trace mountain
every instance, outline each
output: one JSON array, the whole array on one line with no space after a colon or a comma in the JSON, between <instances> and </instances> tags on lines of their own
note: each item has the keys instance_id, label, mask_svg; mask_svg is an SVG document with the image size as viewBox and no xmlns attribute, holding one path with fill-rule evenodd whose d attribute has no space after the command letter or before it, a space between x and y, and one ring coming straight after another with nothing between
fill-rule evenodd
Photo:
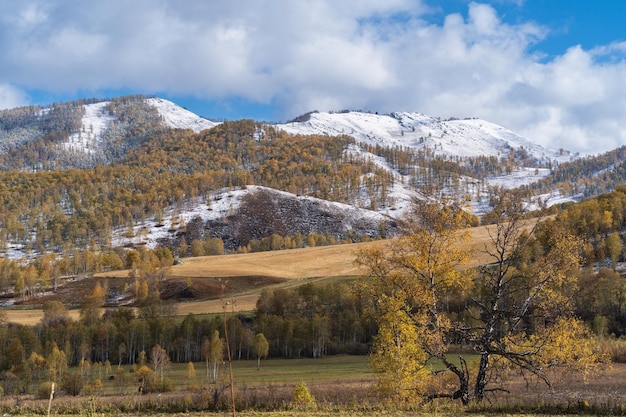
<instances>
[{"instance_id":1,"label":"mountain","mask_svg":"<svg viewBox=\"0 0 626 417\"><path fill-rule=\"evenodd\" d=\"M92 154L104 146L103 142L107 132L117 120L108 110L111 100L83 105L83 115L81 121L80 131L69 135L68 140L60 144L70 151ZM169 128L182 129L190 129L197 132L214 127L217 123L202 118L170 101L159 98L146 98L145 104L157 110L163 124Z\"/></svg>"},{"instance_id":2,"label":"mountain","mask_svg":"<svg viewBox=\"0 0 626 417\"><path fill-rule=\"evenodd\" d=\"M522 152L527 164L533 166L554 162L564 162L574 158L568 151L547 149L505 128L481 119L452 119L444 120L419 113L399 112L383 115L361 112L343 111L339 112L311 112L297 118L290 122L273 126L289 133L304 135L350 135L359 143L375 146L410 148L429 152L433 156L456 158L487 156L505 157L512 152ZM118 139L128 134L130 130L145 130L151 127L153 133L156 128L190 129L197 132L215 127L217 123L201 117L169 101L157 97L129 96L116 99L99 101L94 99L53 105L45 107L34 106L2 111L0 117L0 155L25 143L37 141L54 131L61 133L62 137L53 139L57 148L82 160L81 154L91 156L91 165L114 162L112 158L96 158L95 155L110 153L111 137Z\"/></svg>"},{"instance_id":3,"label":"mountain","mask_svg":"<svg viewBox=\"0 0 626 417\"><path fill-rule=\"evenodd\" d=\"M201 117L190 111L181 107L170 101L159 98L150 98L146 100L147 104L155 107L163 119L163 122L169 127L179 129L190 129L196 132L211 128L217 125L217 123Z\"/></svg>"},{"instance_id":4,"label":"mountain","mask_svg":"<svg viewBox=\"0 0 626 417\"><path fill-rule=\"evenodd\" d=\"M626 179L626 150L620 149L593 158L580 158L567 152L546 149L502 127L480 119L441 119L417 113L376 114L361 112L312 112L282 124L258 123L250 120L216 123L198 116L166 100L154 97L129 96L104 100L88 99L42 107L32 106L0 111L0 249L14 258L36 253L67 251L67 244L77 247L168 246L176 253L184 241L219 237L227 251L262 246L274 235L341 241L352 241L393 235L412 199L445 194L466 197L477 215L489 212L491 196L501 188L522 188L538 205L549 205L607 192Z\"/></svg>"},{"instance_id":5,"label":"mountain","mask_svg":"<svg viewBox=\"0 0 626 417\"><path fill-rule=\"evenodd\" d=\"M98 165L107 165L123 160L127 152L137 148L154 136L168 129L189 129L197 132L214 127L217 123L205 119L164 99L141 96L128 96L107 100L90 99L64 103L58 103L48 106L32 106L0 111L0 167L7 169L47 170L77 168L92 168Z\"/></svg>"},{"instance_id":6,"label":"mountain","mask_svg":"<svg viewBox=\"0 0 626 417\"><path fill-rule=\"evenodd\" d=\"M292 134L305 134L350 135L359 142L374 145L406 147L432 151L434 155L452 157L505 156L512 152L523 150L538 163L553 161L563 162L571 159L570 152L550 150L528 140L501 126L479 119L452 119L444 120L419 113L399 112L382 115L362 112L345 111L337 113L321 112L311 112L297 118L293 121L276 126Z\"/></svg>"}]
</instances>

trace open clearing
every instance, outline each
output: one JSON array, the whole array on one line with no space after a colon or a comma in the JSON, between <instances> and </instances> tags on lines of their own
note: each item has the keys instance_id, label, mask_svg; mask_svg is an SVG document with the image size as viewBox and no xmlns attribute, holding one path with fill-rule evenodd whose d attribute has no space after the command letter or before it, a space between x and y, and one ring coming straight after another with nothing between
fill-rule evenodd
<instances>
[{"instance_id":1,"label":"open clearing","mask_svg":"<svg viewBox=\"0 0 626 417\"><path fill-rule=\"evenodd\" d=\"M223 312L224 302L228 302L228 310L238 312L254 310L258 298L263 288L288 287L297 286L308 282L319 281L337 277L352 277L362 275L367 272L353 263L357 250L375 245L389 245L388 241L369 242L277 251L198 257L184 259L182 264L170 267L169 279L174 282L192 281L194 287L213 288L213 293L205 289L204 296L198 296L188 301L182 300L177 304L178 315L197 314L211 314ZM493 226L480 226L470 230L471 238L468 244L472 253L468 267L473 267L490 261L484 251L490 240L489 233L494 230ZM39 322L43 316L41 309L10 309L6 311L8 321L22 324L33 325ZM128 279L128 270L95 274L94 279L108 280L111 285L117 280ZM223 285L228 285L232 289L220 299L218 288ZM70 317L78 320L79 310L70 310Z\"/></svg>"}]
</instances>

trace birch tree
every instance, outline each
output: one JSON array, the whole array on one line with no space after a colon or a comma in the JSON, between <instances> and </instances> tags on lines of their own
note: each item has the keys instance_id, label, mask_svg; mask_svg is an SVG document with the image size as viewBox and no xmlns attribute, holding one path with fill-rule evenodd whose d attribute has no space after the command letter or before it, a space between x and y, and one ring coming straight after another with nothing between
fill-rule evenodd
<instances>
[{"instance_id":1,"label":"birch tree","mask_svg":"<svg viewBox=\"0 0 626 417\"><path fill-rule=\"evenodd\" d=\"M488 228L488 240L480 252L470 253L467 238L468 216L457 203L416 202L412 216L408 218L403 235L385 248L381 246L362 250L357 256L357 263L368 268L370 275L359 284L363 294L370 299L370 311L378 321L379 329L372 356L373 367L381 372L379 388L395 398L408 402L430 401L439 398L459 399L465 406L472 400L481 402L489 392L503 389L496 383L511 369L531 375L550 385L550 369L564 366L572 369L589 370L598 359L582 324L575 318L573 301L580 265L581 243L553 222L540 223L526 219L526 205L520 195L507 192L497 196L491 217L496 223ZM443 373L450 373L455 381L454 388L439 388L429 383L427 361L430 357L438 359L444 366ZM452 342L470 347L481 359L471 372L462 355L456 363L450 360L450 347ZM483 266L470 270L466 262L471 254L488 259ZM449 304L456 305L457 310L451 312Z\"/></svg>"},{"instance_id":2,"label":"birch tree","mask_svg":"<svg viewBox=\"0 0 626 417\"><path fill-rule=\"evenodd\" d=\"M357 263L369 268L369 275L361 284L362 292L372 300L371 311L378 319L379 331L373 355L373 367L383 373L378 386L388 394L393 393L394 398L410 402L426 394L427 380L427 360L431 357L439 359L448 371L457 376L459 389L448 395L452 398L460 398L465 403L469 402L468 377L465 368L450 361L447 355L449 348L452 323L445 313L445 302L455 294L467 290L472 284L471 277L460 268L468 258L468 251L463 244L469 237L467 229L472 219L458 202L450 201L442 202L414 201L412 213L407 219L404 228L404 235L392 241L389 249L379 246L360 251L357 256Z\"/></svg>"}]
</instances>

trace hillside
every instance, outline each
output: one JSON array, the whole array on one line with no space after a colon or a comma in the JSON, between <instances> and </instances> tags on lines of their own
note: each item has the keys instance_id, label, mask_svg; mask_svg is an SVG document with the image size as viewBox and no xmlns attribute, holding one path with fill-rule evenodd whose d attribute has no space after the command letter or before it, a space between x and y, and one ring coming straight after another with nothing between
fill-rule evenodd
<instances>
[{"instance_id":1,"label":"hillside","mask_svg":"<svg viewBox=\"0 0 626 417\"><path fill-rule=\"evenodd\" d=\"M5 169L47 170L77 168L92 168L100 164L110 164L121 160L127 151L134 149L165 129L190 129L196 132L214 127L216 123L202 118L166 100L141 96L130 96L106 100L91 99L65 103L57 103L47 107L33 106L0 111L0 166Z\"/></svg>"},{"instance_id":2,"label":"hillside","mask_svg":"<svg viewBox=\"0 0 626 417\"><path fill-rule=\"evenodd\" d=\"M192 209L182 211L180 216L164 217L161 222L138 225L132 238L120 236L113 240L113 246L123 246L130 243L143 244L150 248L159 246L178 247L183 236L190 242L206 234L206 238L219 238L224 244L225 249L230 252L272 235L288 236L317 234L331 237L337 241L349 239L357 241L366 238L384 238L398 234L396 220L386 215L344 204L306 196L299 196L260 186L249 186L240 189L230 190L224 189L212 194L211 198ZM186 233L182 235L177 223L186 224Z\"/></svg>"},{"instance_id":3,"label":"hillside","mask_svg":"<svg viewBox=\"0 0 626 417\"><path fill-rule=\"evenodd\" d=\"M562 150L546 150L502 127L477 119L443 120L417 113L372 114L360 112L308 113L289 123L273 125L246 120L214 124L164 99L132 96L104 100L90 99L42 107L36 106L0 111L0 227L0 251L12 258L34 257L49 252L60 254L95 247L112 252L123 247L169 247L176 256L187 256L193 240L219 239L226 251L300 247L338 242L351 242L393 235L412 199L444 194L466 198L477 216L488 213L493 195L501 188L521 188L540 207L597 195L611 190L626 178L623 148L595 157L580 158ZM242 201L255 200L251 195L266 196L255 203L241 205Z\"/></svg>"}]
</instances>

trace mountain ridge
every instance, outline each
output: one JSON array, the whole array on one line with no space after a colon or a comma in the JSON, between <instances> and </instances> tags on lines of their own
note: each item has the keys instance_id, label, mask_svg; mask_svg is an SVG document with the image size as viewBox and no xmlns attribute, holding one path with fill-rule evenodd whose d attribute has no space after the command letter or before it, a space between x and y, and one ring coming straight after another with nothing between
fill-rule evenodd
<instances>
[{"instance_id":1,"label":"mountain ridge","mask_svg":"<svg viewBox=\"0 0 626 417\"><path fill-rule=\"evenodd\" d=\"M502 127L479 119L441 119L417 113L403 112L382 115L357 111L311 112L288 123L270 124L247 120L217 123L196 115L167 100L156 97L130 96L106 100L89 99L41 108L34 106L0 113L0 173L5 179L0 195L7 202L0 223L7 232L0 239L0 250L10 247L23 255L33 247L58 250L67 238L86 244L95 238L99 245L123 246L177 244L177 229L168 235L161 232L174 229L173 218L184 218L183 225L197 212L208 235L222 239L230 251L249 241L240 238L242 227L255 227L233 199L218 218L205 215L215 209L203 206L216 194L250 195L259 186L272 193L266 204L282 203L273 210L284 218L273 218L253 240L265 239L274 234L312 233L333 236L333 228L341 231L336 240L381 237L381 226L392 234L414 198L450 195L466 199L477 216L490 211L490 197L501 188L521 188L539 208L603 192L624 178L624 153L616 151L589 161L564 151L547 150ZM324 204L302 200L314 197L333 205L333 210L320 210ZM302 218L318 229L304 228ZM591 181L604 181L600 187ZM86 180L91 187L80 187Z\"/></svg>"},{"instance_id":2,"label":"mountain ridge","mask_svg":"<svg viewBox=\"0 0 626 417\"><path fill-rule=\"evenodd\" d=\"M310 112L290 122L276 126L292 134L318 134L339 135L344 134L352 136L358 141L372 145L381 144L432 150L435 155L470 157L489 155L501 156L511 151L524 148L538 161L554 160L564 162L571 158L569 151L558 151L545 148L503 127L481 119L472 118L444 120L417 112L396 112L389 114L381 114L352 111L340 112Z\"/></svg>"},{"instance_id":3,"label":"mountain ridge","mask_svg":"<svg viewBox=\"0 0 626 417\"><path fill-rule=\"evenodd\" d=\"M381 114L356 111L324 112L313 111L286 123L263 123L293 134L304 134L347 135L353 136L357 141L372 145L396 146L427 150L438 156L458 157L481 156L502 156L509 152L524 149L538 161L550 161L563 162L576 158L569 151L548 149L501 126L482 119L472 118L460 118L444 119L417 112L400 111L388 114ZM97 141L117 117L105 109L113 100L93 100L79 105L83 108L78 131L70 134L64 145L68 150L81 150L85 153L92 153ZM175 103L159 97L142 97L146 104L156 110L164 126L177 129L190 129L197 133L203 130L212 128L220 123L209 120L179 106ZM49 112L55 105L40 107L40 116ZM0 154L4 139L0 135ZM2 114L14 109L9 109L0 113L1 120Z\"/></svg>"}]
</instances>

